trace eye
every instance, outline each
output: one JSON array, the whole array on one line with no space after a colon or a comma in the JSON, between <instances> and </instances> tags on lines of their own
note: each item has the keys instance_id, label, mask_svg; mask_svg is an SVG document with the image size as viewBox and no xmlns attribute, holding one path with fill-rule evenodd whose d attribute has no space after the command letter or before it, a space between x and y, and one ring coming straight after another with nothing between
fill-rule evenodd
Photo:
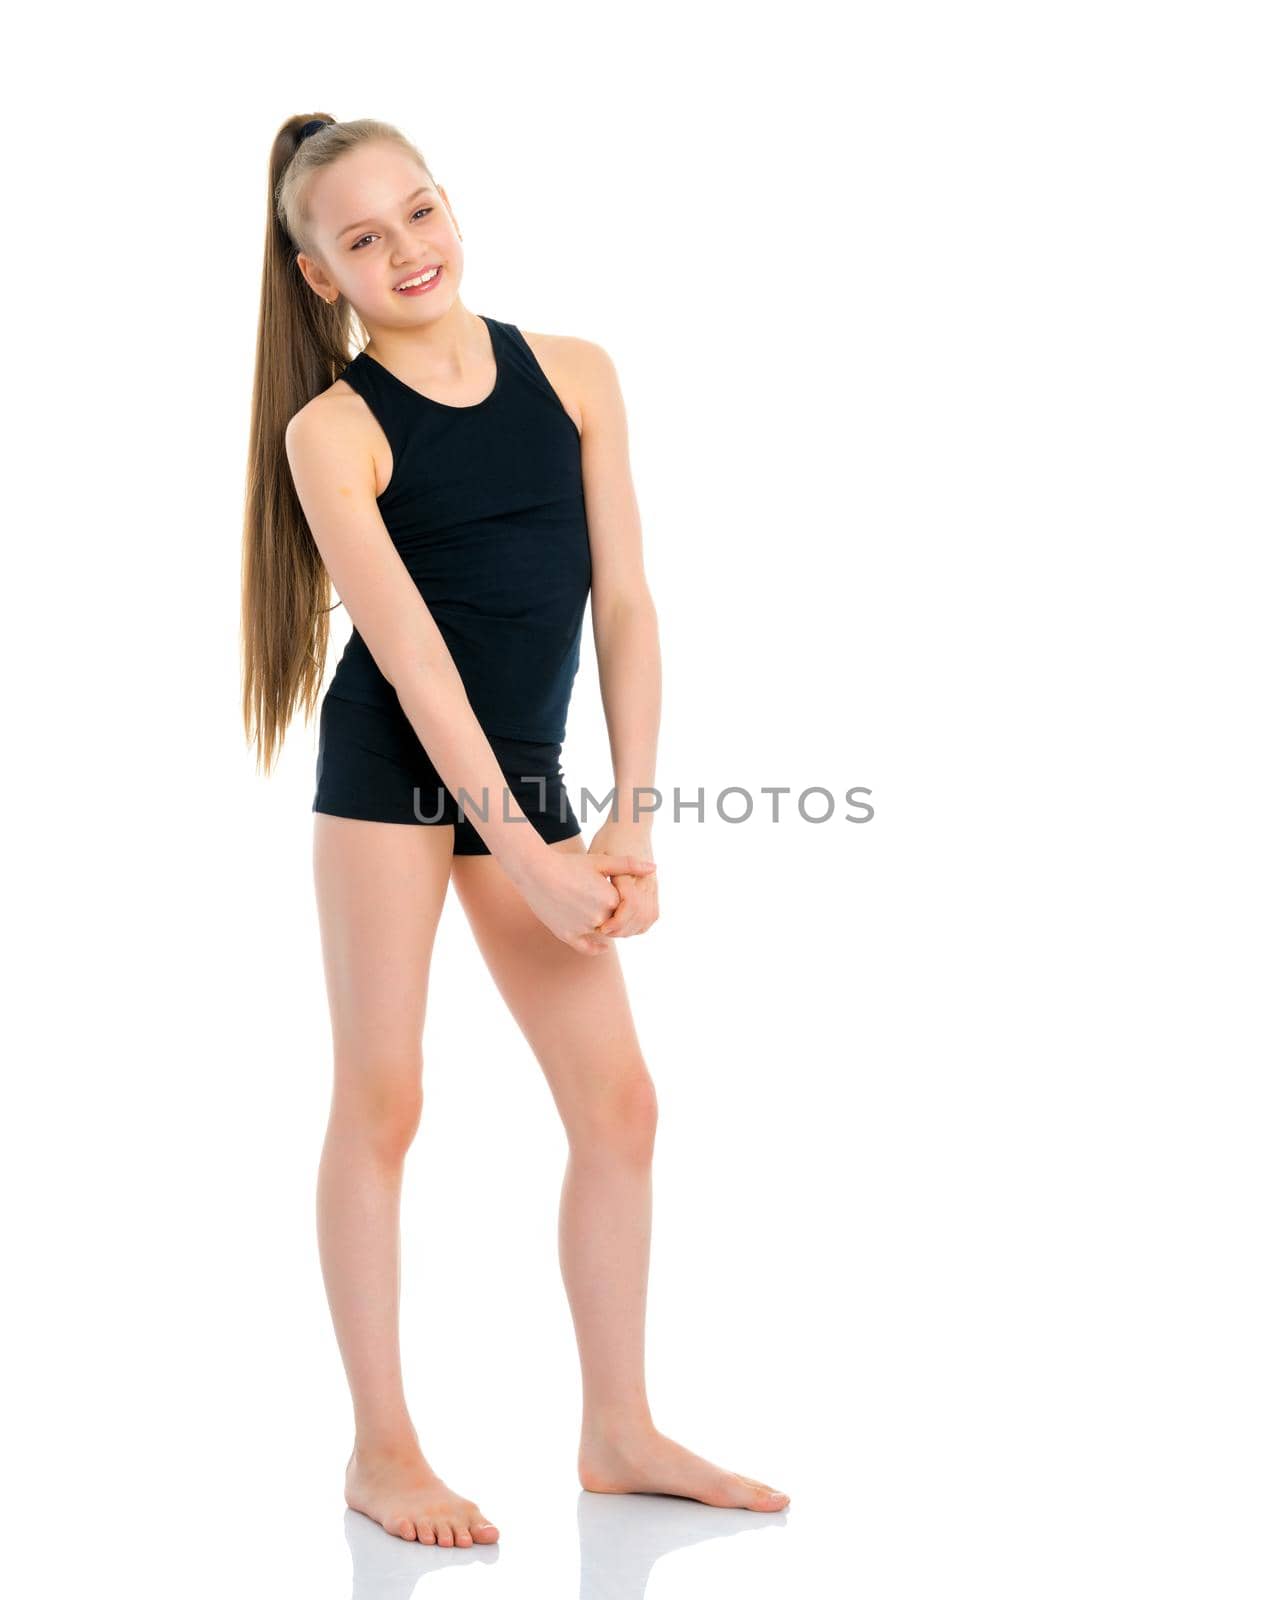
<instances>
[{"instance_id":1,"label":"eye","mask_svg":"<svg viewBox=\"0 0 1280 1600\"><path fill-rule=\"evenodd\" d=\"M434 206L426 206L414 212L411 220L416 220L419 216L423 216L435 210ZM353 251L360 248L363 244L365 240L374 237L370 234L366 234L354 242L351 248Z\"/></svg>"}]
</instances>

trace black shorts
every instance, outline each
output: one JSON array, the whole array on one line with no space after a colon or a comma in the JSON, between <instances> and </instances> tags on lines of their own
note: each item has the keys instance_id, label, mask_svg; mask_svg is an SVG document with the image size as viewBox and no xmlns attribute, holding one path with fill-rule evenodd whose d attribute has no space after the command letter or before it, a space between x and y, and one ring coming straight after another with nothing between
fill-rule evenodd
<instances>
[{"instance_id":1,"label":"black shorts","mask_svg":"<svg viewBox=\"0 0 1280 1600\"><path fill-rule=\"evenodd\" d=\"M365 820L455 828L454 855L486 855L491 853L471 821L488 806L488 818L521 826L518 813L523 812L542 839L551 844L582 833L564 786L560 743L540 743L489 735L489 740L510 793L466 795L462 803L453 797L428 756L407 716L399 706L385 708L339 698L329 693L321 701L314 812Z\"/></svg>"}]
</instances>

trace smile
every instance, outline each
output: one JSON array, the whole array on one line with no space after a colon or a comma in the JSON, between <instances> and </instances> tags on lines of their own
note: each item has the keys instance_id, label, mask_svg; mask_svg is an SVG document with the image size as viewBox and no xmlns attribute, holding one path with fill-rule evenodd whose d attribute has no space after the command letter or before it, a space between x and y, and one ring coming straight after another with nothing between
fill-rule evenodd
<instances>
[{"instance_id":1,"label":"smile","mask_svg":"<svg viewBox=\"0 0 1280 1600\"><path fill-rule=\"evenodd\" d=\"M426 287L435 281L441 269L438 263L411 279L406 280L395 286L396 292L402 293Z\"/></svg>"}]
</instances>

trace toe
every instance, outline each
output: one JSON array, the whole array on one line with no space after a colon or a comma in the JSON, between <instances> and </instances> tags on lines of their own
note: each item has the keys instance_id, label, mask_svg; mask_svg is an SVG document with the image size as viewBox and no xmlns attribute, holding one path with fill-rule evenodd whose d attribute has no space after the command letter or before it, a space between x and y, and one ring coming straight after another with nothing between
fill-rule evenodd
<instances>
[{"instance_id":1,"label":"toe","mask_svg":"<svg viewBox=\"0 0 1280 1600\"><path fill-rule=\"evenodd\" d=\"M740 1482L747 1486L754 1500L761 1504L762 1509L779 1509L789 1502L789 1496L758 1480L753 1480L741 1474L736 1474Z\"/></svg>"},{"instance_id":2,"label":"toe","mask_svg":"<svg viewBox=\"0 0 1280 1600\"><path fill-rule=\"evenodd\" d=\"M386 1531L399 1537L412 1541L415 1537L415 1527L411 1520L404 1518L398 1518L384 1524Z\"/></svg>"},{"instance_id":3,"label":"toe","mask_svg":"<svg viewBox=\"0 0 1280 1600\"><path fill-rule=\"evenodd\" d=\"M419 1519L417 1526L417 1536L420 1543L427 1544L435 1544L435 1531L433 1525L429 1519Z\"/></svg>"},{"instance_id":4,"label":"toe","mask_svg":"<svg viewBox=\"0 0 1280 1600\"><path fill-rule=\"evenodd\" d=\"M452 1525L446 1522L442 1522L437 1529L437 1546L451 1548L454 1544L454 1537Z\"/></svg>"},{"instance_id":5,"label":"toe","mask_svg":"<svg viewBox=\"0 0 1280 1600\"><path fill-rule=\"evenodd\" d=\"M460 1523L453 1526L455 1542L458 1547L470 1546L473 1542L469 1527L464 1523Z\"/></svg>"},{"instance_id":6,"label":"toe","mask_svg":"<svg viewBox=\"0 0 1280 1600\"><path fill-rule=\"evenodd\" d=\"M472 1525L472 1532L476 1542L494 1542L498 1537L498 1529L490 1522L480 1522Z\"/></svg>"}]
</instances>

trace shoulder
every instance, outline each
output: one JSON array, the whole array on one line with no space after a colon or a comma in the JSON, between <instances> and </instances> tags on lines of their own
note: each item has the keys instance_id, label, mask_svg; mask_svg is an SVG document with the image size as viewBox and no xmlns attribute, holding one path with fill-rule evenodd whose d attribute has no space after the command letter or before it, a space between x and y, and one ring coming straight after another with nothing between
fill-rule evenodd
<instances>
[{"instance_id":1,"label":"shoulder","mask_svg":"<svg viewBox=\"0 0 1280 1600\"><path fill-rule=\"evenodd\" d=\"M285 431L309 435L323 431L327 428L338 427L359 408L352 403L359 400L356 390L343 379L339 378L307 402L289 420Z\"/></svg>"},{"instance_id":2,"label":"shoulder","mask_svg":"<svg viewBox=\"0 0 1280 1600\"><path fill-rule=\"evenodd\" d=\"M572 396L580 427L591 417L610 410L620 404L620 383L615 365L607 350L595 341L572 335L522 331L523 335L553 384L562 395Z\"/></svg>"},{"instance_id":3,"label":"shoulder","mask_svg":"<svg viewBox=\"0 0 1280 1600\"><path fill-rule=\"evenodd\" d=\"M371 465L376 476L380 439L377 427L361 394L340 378L301 407L289 420L284 431L284 447L297 487L302 479L323 483L336 474L344 475Z\"/></svg>"},{"instance_id":4,"label":"shoulder","mask_svg":"<svg viewBox=\"0 0 1280 1600\"><path fill-rule=\"evenodd\" d=\"M285 444L291 458L295 451L301 454L349 441L355 444L367 435L368 409L355 389L339 378L330 387L316 395L291 417L285 428Z\"/></svg>"},{"instance_id":5,"label":"shoulder","mask_svg":"<svg viewBox=\"0 0 1280 1600\"><path fill-rule=\"evenodd\" d=\"M598 381L614 371L613 362L603 346L585 338L568 335L521 331L540 361L544 355L590 380Z\"/></svg>"}]
</instances>

